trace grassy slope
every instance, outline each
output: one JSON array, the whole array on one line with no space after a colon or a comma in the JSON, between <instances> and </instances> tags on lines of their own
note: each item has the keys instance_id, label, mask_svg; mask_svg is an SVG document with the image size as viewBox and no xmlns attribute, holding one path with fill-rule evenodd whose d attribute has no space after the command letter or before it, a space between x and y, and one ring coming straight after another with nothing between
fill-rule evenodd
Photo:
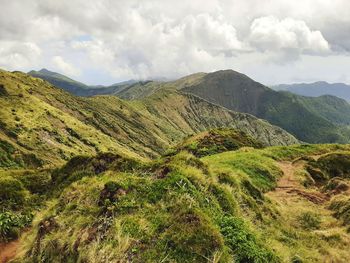
<instances>
[{"instance_id":1,"label":"grassy slope","mask_svg":"<svg viewBox=\"0 0 350 263\"><path fill-rule=\"evenodd\" d=\"M45 69L43 69L39 71L32 71L28 72L28 74L34 77L43 79L51 83L51 84L63 89L69 92L77 95L79 94L83 94L83 92L89 88L88 86L82 83L69 78L61 74L54 72L49 71Z\"/></svg>"},{"instance_id":2,"label":"grassy slope","mask_svg":"<svg viewBox=\"0 0 350 263\"><path fill-rule=\"evenodd\" d=\"M66 93L49 85L41 80L32 78L27 75L20 73L9 73L1 72L1 82L6 88L8 95L0 97L1 105L0 113L1 128L0 135L2 140L9 142L13 145L20 151L32 152L40 159L44 160L48 164L56 164L68 159L75 155L82 154L94 154L99 151L108 151L123 152L128 155L138 156L137 155L121 145L115 140L105 134L86 122L86 118L92 113L80 106L83 103Z\"/></svg>"},{"instance_id":3,"label":"grassy slope","mask_svg":"<svg viewBox=\"0 0 350 263\"><path fill-rule=\"evenodd\" d=\"M181 140L188 135L194 134L202 131L219 127L228 127L237 129L246 133L260 142L264 145L285 145L294 144L298 142L295 138L278 127L270 125L268 122L258 119L251 115L229 111L224 108L210 103L202 99L192 95L178 93L171 90L163 90L141 101L137 101L129 102L133 105L147 117L155 119L159 126L169 130L170 133L173 134L172 140L179 142L179 134Z\"/></svg>"},{"instance_id":4,"label":"grassy slope","mask_svg":"<svg viewBox=\"0 0 350 263\"><path fill-rule=\"evenodd\" d=\"M95 172L96 163L110 157L100 157L96 159L76 159L54 174L52 183L59 182L60 177L70 175L74 180L47 203L47 208L36 217L33 229L23 237L19 262L50 261L118 262L122 261L143 262L163 261L168 262L229 262L234 258L236 262L286 262L300 258L312 262L317 262L333 254L340 263L349 255L346 247L348 235L344 232L339 236L326 235L318 229L305 229L296 214L291 225L286 225L285 211L264 194L273 189L282 174L277 162L281 160L291 160L296 158L336 151L349 152L349 146L329 145L300 145L302 146L273 147L257 150L244 148L235 152L227 152L206 157L201 160L188 153L182 152L177 155L146 165L123 161L124 165L113 165L112 161L106 171ZM333 226L341 223L334 221ZM304 205L312 209L306 202ZM39 225L42 230L37 232Z\"/></svg>"},{"instance_id":5,"label":"grassy slope","mask_svg":"<svg viewBox=\"0 0 350 263\"><path fill-rule=\"evenodd\" d=\"M184 141L169 151L169 155L183 151L187 151L191 153L197 157L201 157L218 153L223 152L236 150L242 147L247 147L262 148L262 144L248 135L242 131L235 130L225 128L227 129L214 129L209 131L205 131L185 139Z\"/></svg>"},{"instance_id":6,"label":"grassy slope","mask_svg":"<svg viewBox=\"0 0 350 263\"><path fill-rule=\"evenodd\" d=\"M91 98L83 98L75 97L53 86L42 80L34 78L22 73L15 73L1 72L0 79L6 94L0 96L1 106L0 113L0 139L13 145L21 154L33 153L47 164L57 164L79 154L92 154L109 151L118 153L122 152L127 155L142 158L156 157L172 144L178 142L184 137L197 132L216 127L229 126L241 128L251 134L255 134L266 145L293 143L297 142L292 136L280 129L272 126L249 115L230 112L223 108L208 103L195 97L176 93L158 94L142 102L126 102L116 97L103 96Z\"/></svg>"}]
</instances>

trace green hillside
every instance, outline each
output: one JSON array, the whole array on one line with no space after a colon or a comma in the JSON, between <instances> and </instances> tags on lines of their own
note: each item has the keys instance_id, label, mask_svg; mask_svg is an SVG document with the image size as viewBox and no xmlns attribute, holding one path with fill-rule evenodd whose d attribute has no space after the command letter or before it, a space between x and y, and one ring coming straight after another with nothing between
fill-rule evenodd
<instances>
[{"instance_id":1,"label":"green hillside","mask_svg":"<svg viewBox=\"0 0 350 263\"><path fill-rule=\"evenodd\" d=\"M44 81L19 72L13 73L2 71L0 75L0 83L2 88L0 116L0 130L1 148L13 148L10 155L8 149L4 156L1 166L7 167L26 162L35 162L36 158L45 165L54 165L59 164L77 155L85 154L89 155L101 152L113 152L144 159L158 156L166 150L169 146L174 145L186 136L215 127L228 127L237 128L251 135L265 145L281 145L297 143L295 138L278 127L273 126L250 115L232 112L191 95L180 94L175 91L169 92L162 92L143 101L126 102L114 96L102 96L90 98L75 97L64 91L56 88Z\"/></svg>"},{"instance_id":2,"label":"green hillside","mask_svg":"<svg viewBox=\"0 0 350 263\"><path fill-rule=\"evenodd\" d=\"M201 157L228 151L236 150L242 147L247 147L262 148L263 144L256 140L251 137L244 132L239 130L229 129L222 129L215 129L203 132L187 138L168 153L169 155L183 151L187 151L191 153L197 157Z\"/></svg>"},{"instance_id":3,"label":"green hillside","mask_svg":"<svg viewBox=\"0 0 350 263\"><path fill-rule=\"evenodd\" d=\"M288 91L292 93L304 96L315 97L326 95L330 95L338 97L350 102L350 86L344 83L330 83L323 81L317 81L319 82L309 83L284 84L282 84L271 87L276 90L281 90Z\"/></svg>"}]
</instances>

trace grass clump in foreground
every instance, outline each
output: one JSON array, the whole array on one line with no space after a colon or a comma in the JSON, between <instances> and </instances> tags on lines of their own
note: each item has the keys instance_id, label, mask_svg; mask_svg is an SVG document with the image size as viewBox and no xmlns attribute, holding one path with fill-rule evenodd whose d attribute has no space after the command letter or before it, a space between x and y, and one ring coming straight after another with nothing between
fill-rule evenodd
<instances>
[{"instance_id":1,"label":"grass clump in foreground","mask_svg":"<svg viewBox=\"0 0 350 263\"><path fill-rule=\"evenodd\" d=\"M109 169L100 173L79 179L67 186L55 201L51 203L34 224L35 229L26 235L26 246L22 252L30 256L17 259L26 262L44 261L62 261L66 262L79 260L85 262L118 262L122 261L143 262L161 261L166 262L228 262L233 260L240 262L278 262L278 256L264 244L264 239L242 218L242 211L233 192L244 193L245 189L240 185L220 183L216 175L209 171L209 167L191 154L182 152L177 155L143 167L138 170L121 172ZM249 200L257 206L258 201L253 198ZM35 232L38 227L42 229L40 233Z\"/></svg>"}]
</instances>

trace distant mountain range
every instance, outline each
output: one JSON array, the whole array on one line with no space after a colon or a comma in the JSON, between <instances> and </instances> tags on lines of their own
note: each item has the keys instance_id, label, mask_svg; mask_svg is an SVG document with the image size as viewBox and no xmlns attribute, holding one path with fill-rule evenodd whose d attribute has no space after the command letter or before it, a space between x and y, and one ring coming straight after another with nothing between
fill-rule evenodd
<instances>
[{"instance_id":1,"label":"distant mountain range","mask_svg":"<svg viewBox=\"0 0 350 263\"><path fill-rule=\"evenodd\" d=\"M96 86L90 86L74 80L59 73L53 72L46 69L42 69L38 71L31 70L33 71L28 72L29 75L43 79L49 82L55 86L63 89L75 95L80 96L91 96L98 95L113 94L134 83L138 81L132 80L126 81L107 86L100 85Z\"/></svg>"},{"instance_id":2,"label":"distant mountain range","mask_svg":"<svg viewBox=\"0 0 350 263\"><path fill-rule=\"evenodd\" d=\"M350 85L342 83L330 83L323 81L318 81L320 82L309 83L287 84L283 84L271 87L274 89L279 90L288 91L300 95L305 96L316 97L324 95L331 95L350 101Z\"/></svg>"}]
</instances>

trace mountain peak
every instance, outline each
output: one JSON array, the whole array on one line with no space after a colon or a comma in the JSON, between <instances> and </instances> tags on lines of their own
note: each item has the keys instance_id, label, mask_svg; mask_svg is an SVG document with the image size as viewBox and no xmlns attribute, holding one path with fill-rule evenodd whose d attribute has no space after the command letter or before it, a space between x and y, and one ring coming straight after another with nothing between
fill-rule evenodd
<instances>
[{"instance_id":1,"label":"mountain peak","mask_svg":"<svg viewBox=\"0 0 350 263\"><path fill-rule=\"evenodd\" d=\"M32 75L35 74L46 75L48 76L61 75L61 74L51 71L45 68L43 68L39 70L38 71L34 70L29 71L28 74Z\"/></svg>"},{"instance_id":2,"label":"mountain peak","mask_svg":"<svg viewBox=\"0 0 350 263\"><path fill-rule=\"evenodd\" d=\"M43 68L37 72L44 73L54 73L54 72L47 70L49 69Z\"/></svg>"}]
</instances>

